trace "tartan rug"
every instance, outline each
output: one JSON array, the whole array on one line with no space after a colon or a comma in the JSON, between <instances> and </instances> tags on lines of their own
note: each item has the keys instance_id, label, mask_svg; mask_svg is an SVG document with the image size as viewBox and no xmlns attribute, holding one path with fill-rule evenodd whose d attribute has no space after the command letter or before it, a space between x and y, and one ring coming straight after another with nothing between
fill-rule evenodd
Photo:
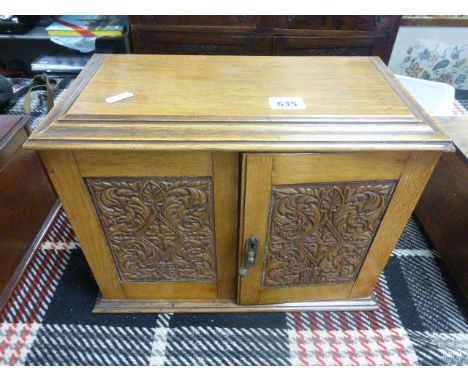
<instances>
[{"instance_id":1,"label":"tartan rug","mask_svg":"<svg viewBox=\"0 0 468 382\"><path fill-rule=\"evenodd\" d=\"M65 213L61 210L55 219L0 315L0 364L5 365L468 365L468 322L463 297L440 258L415 218L411 218L375 289L375 293L381 310L372 312L325 312L206 314L91 314L98 293L98 289ZM40 107L29 125L34 129L41 118ZM455 106L456 114L467 113L458 101ZM15 105L9 112L20 113L19 105Z\"/></svg>"},{"instance_id":2,"label":"tartan rug","mask_svg":"<svg viewBox=\"0 0 468 382\"><path fill-rule=\"evenodd\" d=\"M65 213L61 209L0 316L0 364L11 365L468 365L468 325L463 307L463 298L438 255L425 236L417 221L412 217L374 291L381 310L370 312L322 312L211 314L91 314L98 290Z\"/></svg>"}]
</instances>

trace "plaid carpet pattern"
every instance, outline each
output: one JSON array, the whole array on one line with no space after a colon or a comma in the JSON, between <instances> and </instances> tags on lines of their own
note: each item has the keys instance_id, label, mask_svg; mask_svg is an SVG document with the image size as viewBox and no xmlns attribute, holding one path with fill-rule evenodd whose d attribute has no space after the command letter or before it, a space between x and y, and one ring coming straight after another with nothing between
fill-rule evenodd
<instances>
[{"instance_id":1,"label":"plaid carpet pattern","mask_svg":"<svg viewBox=\"0 0 468 382\"><path fill-rule=\"evenodd\" d=\"M306 312L284 313L193 314L91 314L98 293L98 289L65 213L62 209L55 219L0 315L0 364L7 365L468 365L468 324L463 297L448 273L443 263L415 218L410 220L374 291L381 309L373 312ZM457 113L467 113L462 104L456 102ZM37 117L31 123L37 127Z\"/></svg>"},{"instance_id":2,"label":"plaid carpet pattern","mask_svg":"<svg viewBox=\"0 0 468 382\"><path fill-rule=\"evenodd\" d=\"M468 325L463 307L463 298L440 259L414 218L410 220L375 290L376 297L381 309L373 312L307 312L285 313L194 314L91 314L98 290L64 211L60 211L0 316L0 364L11 365L468 365Z\"/></svg>"}]
</instances>

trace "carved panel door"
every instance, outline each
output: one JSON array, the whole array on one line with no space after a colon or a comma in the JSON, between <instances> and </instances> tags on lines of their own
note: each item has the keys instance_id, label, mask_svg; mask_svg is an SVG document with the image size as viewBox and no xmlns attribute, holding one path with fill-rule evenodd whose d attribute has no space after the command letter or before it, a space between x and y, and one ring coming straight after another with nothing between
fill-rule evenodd
<instances>
[{"instance_id":1,"label":"carved panel door","mask_svg":"<svg viewBox=\"0 0 468 382\"><path fill-rule=\"evenodd\" d=\"M112 274L126 299L191 299L202 300L233 299L235 295L237 223L237 191L239 155L235 153L183 152L158 153L132 152L107 153L82 151L74 153L79 170L96 215L88 217L98 220L108 250L97 254L87 250L88 255L106 257L107 264L113 264L112 268L94 267L93 272L98 280ZM99 233L96 229L93 233L95 240L100 240Z\"/></svg>"},{"instance_id":2,"label":"carved panel door","mask_svg":"<svg viewBox=\"0 0 468 382\"><path fill-rule=\"evenodd\" d=\"M344 299L348 298L364 261L372 261L374 241L378 230L408 157L408 153L366 153L344 154L331 153L327 154L245 154L243 160L242 198L238 295L238 303L243 304L268 304L298 301ZM253 265L247 259L252 236L258 238L257 255Z\"/></svg>"}]
</instances>

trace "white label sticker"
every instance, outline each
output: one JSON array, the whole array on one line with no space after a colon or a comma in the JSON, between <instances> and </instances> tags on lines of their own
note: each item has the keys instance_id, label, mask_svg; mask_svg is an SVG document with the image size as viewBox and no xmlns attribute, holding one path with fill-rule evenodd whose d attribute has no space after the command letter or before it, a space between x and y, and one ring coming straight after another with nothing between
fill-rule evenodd
<instances>
[{"instance_id":1,"label":"white label sticker","mask_svg":"<svg viewBox=\"0 0 468 382\"><path fill-rule=\"evenodd\" d=\"M271 109L288 110L301 110L306 109L305 103L302 97L269 97L269 104Z\"/></svg>"},{"instance_id":2,"label":"white label sticker","mask_svg":"<svg viewBox=\"0 0 468 382\"><path fill-rule=\"evenodd\" d=\"M124 92L117 95L109 97L106 98L106 102L109 103L114 103L128 98L133 97L133 93L131 92Z\"/></svg>"}]
</instances>

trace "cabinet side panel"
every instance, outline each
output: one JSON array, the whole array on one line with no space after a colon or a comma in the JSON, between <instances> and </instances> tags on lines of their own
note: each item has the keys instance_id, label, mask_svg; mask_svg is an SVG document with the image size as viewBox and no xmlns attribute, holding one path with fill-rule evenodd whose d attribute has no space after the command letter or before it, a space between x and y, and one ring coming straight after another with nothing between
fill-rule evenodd
<instances>
[{"instance_id":1,"label":"cabinet side panel","mask_svg":"<svg viewBox=\"0 0 468 382\"><path fill-rule=\"evenodd\" d=\"M79 240L85 256L103 296L110 299L122 299L124 296L107 242L86 187L79 172L72 152L56 151L47 151L40 154L53 184L61 200L68 217Z\"/></svg>"},{"instance_id":2,"label":"cabinet side panel","mask_svg":"<svg viewBox=\"0 0 468 382\"><path fill-rule=\"evenodd\" d=\"M363 297L369 296L388 260L391 253L398 241L413 211L420 196L426 185L440 156L440 152L417 152L411 154L396 188L393 197L370 249L369 254L364 262L350 295L350 298Z\"/></svg>"}]
</instances>

